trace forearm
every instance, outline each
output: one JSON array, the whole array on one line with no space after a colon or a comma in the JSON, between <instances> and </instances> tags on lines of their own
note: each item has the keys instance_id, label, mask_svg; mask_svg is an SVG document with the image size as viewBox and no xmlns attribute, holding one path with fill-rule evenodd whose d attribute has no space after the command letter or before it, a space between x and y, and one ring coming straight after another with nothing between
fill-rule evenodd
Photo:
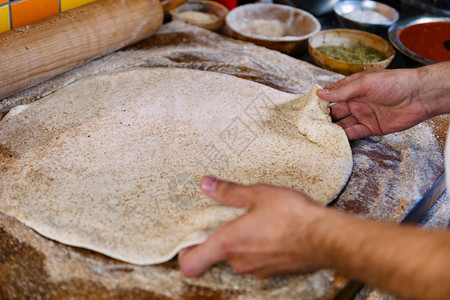
<instances>
[{"instance_id":1,"label":"forearm","mask_svg":"<svg viewBox=\"0 0 450 300\"><path fill-rule=\"evenodd\" d=\"M419 299L447 299L450 292L450 233L443 231L430 231L408 226L400 226L359 219L328 208L329 211L317 222L312 235L313 242L320 253L323 266L333 268L343 275L356 279L391 292L404 298Z\"/></svg>"},{"instance_id":2,"label":"forearm","mask_svg":"<svg viewBox=\"0 0 450 300\"><path fill-rule=\"evenodd\" d=\"M431 117L446 113L450 113L450 61L415 69L417 76L417 83L419 100L427 109Z\"/></svg>"}]
</instances>

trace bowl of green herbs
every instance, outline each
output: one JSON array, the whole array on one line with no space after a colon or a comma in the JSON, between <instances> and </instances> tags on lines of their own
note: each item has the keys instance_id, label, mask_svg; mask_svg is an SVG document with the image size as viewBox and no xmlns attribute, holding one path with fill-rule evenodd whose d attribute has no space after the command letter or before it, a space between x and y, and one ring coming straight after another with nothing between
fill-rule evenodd
<instances>
[{"instance_id":1,"label":"bowl of green herbs","mask_svg":"<svg viewBox=\"0 0 450 300\"><path fill-rule=\"evenodd\" d=\"M378 36L364 31L349 29L333 29L320 32L308 39L308 51L313 62L320 67L346 75L366 70L386 68L390 63L394 57L395 52L389 42Z\"/></svg>"}]
</instances>

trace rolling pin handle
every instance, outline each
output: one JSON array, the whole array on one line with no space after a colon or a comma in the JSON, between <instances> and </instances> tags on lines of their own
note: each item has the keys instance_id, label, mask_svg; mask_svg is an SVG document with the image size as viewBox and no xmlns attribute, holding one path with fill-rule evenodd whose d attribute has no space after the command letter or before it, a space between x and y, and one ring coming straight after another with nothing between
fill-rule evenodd
<instances>
[{"instance_id":1,"label":"rolling pin handle","mask_svg":"<svg viewBox=\"0 0 450 300\"><path fill-rule=\"evenodd\" d=\"M144 39L156 32L163 23L163 13L162 6L159 0L98 0L85 5L10 31L0 34L0 52L2 56L0 63L0 100L8 96L44 81L87 62Z\"/></svg>"}]
</instances>

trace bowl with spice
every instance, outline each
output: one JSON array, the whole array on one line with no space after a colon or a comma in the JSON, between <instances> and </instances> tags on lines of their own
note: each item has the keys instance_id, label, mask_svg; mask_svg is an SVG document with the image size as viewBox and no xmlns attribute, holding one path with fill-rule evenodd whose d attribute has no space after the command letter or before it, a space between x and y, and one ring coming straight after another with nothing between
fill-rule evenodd
<instances>
[{"instance_id":1,"label":"bowl with spice","mask_svg":"<svg viewBox=\"0 0 450 300\"><path fill-rule=\"evenodd\" d=\"M450 17L424 16L417 16L412 18L402 20L390 27L388 33L389 39L394 46L396 48L405 55L417 61L422 64L427 65L439 62L450 60Z\"/></svg>"},{"instance_id":2,"label":"bowl with spice","mask_svg":"<svg viewBox=\"0 0 450 300\"><path fill-rule=\"evenodd\" d=\"M313 62L320 67L346 75L366 70L386 68L390 63L394 57L395 53L389 42L374 34L359 30L349 29L333 29L319 32L308 40L308 51Z\"/></svg>"},{"instance_id":3,"label":"bowl with spice","mask_svg":"<svg viewBox=\"0 0 450 300\"><path fill-rule=\"evenodd\" d=\"M296 55L301 53L306 50L308 38L320 31L321 26L318 20L311 14L300 9L284 5L265 3L254 3L240 6L232 10L225 18L225 22L229 30L229 35L238 39L252 42L258 45L292 55Z\"/></svg>"},{"instance_id":4,"label":"bowl with spice","mask_svg":"<svg viewBox=\"0 0 450 300\"><path fill-rule=\"evenodd\" d=\"M386 33L387 29L399 19L399 13L393 8L385 4L370 0L356 1L345 0L338 3L334 6L334 11L340 24L344 27L363 30L376 33Z\"/></svg>"},{"instance_id":5,"label":"bowl with spice","mask_svg":"<svg viewBox=\"0 0 450 300\"><path fill-rule=\"evenodd\" d=\"M186 23L206 29L211 30L217 30L221 28L224 22L224 19L228 12L228 9L224 6L218 3L213 1L194 0L190 0L185 3L177 8L170 11L169 12L173 20L180 20Z\"/></svg>"}]
</instances>

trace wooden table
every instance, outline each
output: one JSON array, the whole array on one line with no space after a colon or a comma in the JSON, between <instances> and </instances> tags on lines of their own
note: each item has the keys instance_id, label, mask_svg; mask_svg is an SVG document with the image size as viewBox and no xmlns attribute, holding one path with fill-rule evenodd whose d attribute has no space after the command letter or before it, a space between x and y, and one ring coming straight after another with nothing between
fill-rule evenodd
<instances>
[{"instance_id":1,"label":"wooden table","mask_svg":"<svg viewBox=\"0 0 450 300\"><path fill-rule=\"evenodd\" d=\"M331 299L345 295L345 287L349 280L340 276L331 270L324 270L311 274L259 280L250 275L237 275L227 265L220 264L214 267L202 277L188 279L181 274L176 260L156 266L136 266L118 261L94 252L64 245L44 238L13 218L0 213L0 299L34 298L49 299L75 298L86 299L260 299L272 298L297 299ZM171 23L163 26L155 36L129 48L115 53L57 77L39 86L0 101L0 111L9 109L19 104L30 103L83 77L105 71L134 67L163 67L190 68L225 73L261 83L283 91L294 93L305 93L315 82L322 85L338 80L341 76L279 53L227 38L211 32L178 23ZM368 138L351 143L354 159L354 169L347 185L337 199L331 205L339 209L364 217L399 223L410 213L410 220L417 219L436 199L443 189L440 179L443 174L443 154L444 141L449 122L449 117L438 117L408 131L381 138Z\"/></svg>"}]
</instances>

